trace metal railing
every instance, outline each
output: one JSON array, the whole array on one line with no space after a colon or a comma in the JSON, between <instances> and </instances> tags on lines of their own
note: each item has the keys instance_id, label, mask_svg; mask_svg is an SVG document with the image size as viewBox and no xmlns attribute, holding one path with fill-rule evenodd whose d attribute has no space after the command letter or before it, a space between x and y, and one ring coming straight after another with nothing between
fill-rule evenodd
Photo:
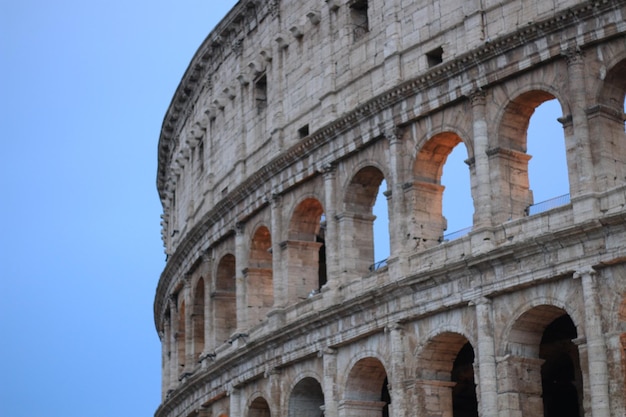
<instances>
[{"instance_id":1,"label":"metal railing","mask_svg":"<svg viewBox=\"0 0 626 417\"><path fill-rule=\"evenodd\" d=\"M442 242L446 242L448 241L457 239L462 237L468 234L473 230L473 226L471 226L460 230L448 233L443 235Z\"/></svg>"},{"instance_id":2,"label":"metal railing","mask_svg":"<svg viewBox=\"0 0 626 417\"><path fill-rule=\"evenodd\" d=\"M387 259L385 259L380 261L379 261L371 265L370 264L369 271L372 272L373 272L377 270L386 266L387 266Z\"/></svg>"},{"instance_id":3,"label":"metal railing","mask_svg":"<svg viewBox=\"0 0 626 417\"><path fill-rule=\"evenodd\" d=\"M566 205L570 203L570 193L560 196L541 202L531 205L526 208L525 213L528 216L530 216L544 212L560 206Z\"/></svg>"}]
</instances>

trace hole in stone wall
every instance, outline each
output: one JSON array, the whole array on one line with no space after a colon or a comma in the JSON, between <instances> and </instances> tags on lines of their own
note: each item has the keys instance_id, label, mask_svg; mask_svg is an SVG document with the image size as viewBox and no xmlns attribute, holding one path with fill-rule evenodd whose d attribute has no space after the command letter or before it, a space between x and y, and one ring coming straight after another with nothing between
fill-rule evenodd
<instances>
[{"instance_id":1,"label":"hole in stone wall","mask_svg":"<svg viewBox=\"0 0 626 417\"><path fill-rule=\"evenodd\" d=\"M427 64L428 62L428 67L433 67L443 62L443 47L439 47L427 53L426 52Z\"/></svg>"},{"instance_id":2,"label":"hole in stone wall","mask_svg":"<svg viewBox=\"0 0 626 417\"><path fill-rule=\"evenodd\" d=\"M298 130L298 134L300 139L304 138L308 136L309 136L309 125L307 124L305 125L299 129Z\"/></svg>"}]
</instances>

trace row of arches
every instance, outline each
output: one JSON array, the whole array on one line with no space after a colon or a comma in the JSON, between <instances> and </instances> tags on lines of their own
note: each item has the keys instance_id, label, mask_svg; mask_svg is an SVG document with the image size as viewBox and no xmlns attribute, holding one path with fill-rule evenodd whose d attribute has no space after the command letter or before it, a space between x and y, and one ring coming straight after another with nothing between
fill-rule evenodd
<instances>
[{"instance_id":1,"label":"row of arches","mask_svg":"<svg viewBox=\"0 0 626 417\"><path fill-rule=\"evenodd\" d=\"M467 335L452 331L443 331L434 335L415 352L417 368L410 372L408 381L391 374L389 358L369 351L357 355L349 360L345 371L340 369L333 379L338 386L331 389L324 387L324 378L316 366L308 371L301 371L281 382L281 392L271 394L272 375L265 386L255 384L251 391L241 388L242 398L236 396L230 401L242 401L244 409L241 415L248 417L294 416L311 417L324 416L327 410L344 417L387 417L391 415L442 415L452 417L477 417L485 414L480 408L480 367L476 347ZM584 415L584 365L578 351L578 330L570 315L564 309L551 305L539 305L523 313L511 327L507 354L497 366L507 369L498 371L500 392L506 398L501 404L511 412L548 417L576 417ZM512 392L518 397L518 401L510 401ZM341 354L331 351L335 361ZM221 414L225 417L231 415L225 409ZM278 373L274 377L284 378L286 374ZM328 372L325 364L324 375Z\"/></svg>"},{"instance_id":2,"label":"row of arches","mask_svg":"<svg viewBox=\"0 0 626 417\"><path fill-rule=\"evenodd\" d=\"M221 344L231 341L238 331L243 332L263 321L272 309L299 302L320 291L330 279L338 279L337 274L347 271L356 277L368 274L376 260L373 207L380 198L381 185L393 181L392 168L386 164L371 164L359 168L345 184L340 206L334 208L335 216L327 220L325 205L328 195L323 192L312 192L295 205L289 216L286 229L275 243L271 229L271 220L262 221L252 230L242 231L244 251L232 248L217 259L212 270L196 279L186 296L182 290L165 317L173 324L179 374L186 372L185 364L196 363L203 355L214 352ZM415 153L409 175L410 181L402 184L403 196L389 194L389 199L403 200L404 205L396 203L387 207L387 235L383 240L390 241L389 231L393 231L395 240L401 235L411 242L410 252L441 243L446 226L442 205L444 188L441 181L446 160L456 147L466 145L471 160L473 153L472 143L451 129L431 135ZM493 153L494 180L491 187L509 194L498 203L505 205L500 222L527 214L528 203L533 201L528 179L528 156L526 152L526 132L534 109L542 103L555 99L551 93L534 90L521 94L510 102L504 114L501 130L501 144L506 150L499 149ZM334 251L329 253L326 240L328 221L335 221ZM470 161L471 195L479 195L478 188L489 184L479 184L475 168ZM392 255L407 249L407 244L397 242ZM385 152L391 152L388 142L381 142ZM243 279L237 284L238 273ZM329 265L334 265L330 275Z\"/></svg>"}]
</instances>

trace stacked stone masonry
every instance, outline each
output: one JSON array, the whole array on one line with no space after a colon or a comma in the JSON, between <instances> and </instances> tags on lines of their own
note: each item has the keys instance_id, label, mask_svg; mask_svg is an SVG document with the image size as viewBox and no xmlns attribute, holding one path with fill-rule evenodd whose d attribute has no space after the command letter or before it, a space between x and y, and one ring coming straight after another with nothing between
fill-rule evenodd
<instances>
[{"instance_id":1,"label":"stacked stone masonry","mask_svg":"<svg viewBox=\"0 0 626 417\"><path fill-rule=\"evenodd\" d=\"M624 100L626 92L626 1L620 0L241 0L207 37L191 61L165 116L158 147L157 186L163 207L162 232L167 262L157 286L154 308L155 323L162 343L162 399L156 417L365 417L566 416L623 417L626 413L626 140L624 129ZM528 179L527 128L535 107L554 98L561 106L570 195L568 203L531 216L528 207L534 203ZM442 167L454 146L466 147L474 214L471 231L455 240L444 240ZM384 179L389 213L390 256L381 268L374 268L372 204Z\"/></svg>"}]
</instances>

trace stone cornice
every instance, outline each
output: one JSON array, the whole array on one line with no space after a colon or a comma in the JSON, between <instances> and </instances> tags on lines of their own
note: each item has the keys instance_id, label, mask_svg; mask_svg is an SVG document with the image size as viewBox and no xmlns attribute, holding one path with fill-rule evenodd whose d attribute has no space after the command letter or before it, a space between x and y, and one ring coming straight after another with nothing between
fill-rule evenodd
<instances>
[{"instance_id":1,"label":"stone cornice","mask_svg":"<svg viewBox=\"0 0 626 417\"><path fill-rule=\"evenodd\" d=\"M482 47L468 52L447 63L444 63L409 81L405 82L359 106L344 116L315 132L275 158L256 172L248 177L198 221L170 258L160 278L155 295L154 312L157 331L160 327L160 318L165 310L164 301L177 272L185 265L194 261L190 258L215 224L228 223L235 208L251 196L258 193L266 195L270 192L281 192L281 190L267 190L259 191L259 184L271 184L271 179L307 155L363 122L404 100L426 90L437 87L450 78L456 76L485 63L541 37L557 31L567 32L567 29L583 24L585 18L589 18L616 7L613 1L589 1L579 6L567 10L559 14L487 43ZM168 146L170 156L174 149L168 141L164 140L163 131L159 144L159 171L157 183L160 192L164 191L165 162L162 158L162 148ZM510 75L506 67L489 74L489 83L480 86L475 79L468 87L468 95L480 87L485 87L499 82ZM605 39L619 34L617 25L608 19L597 33L602 33ZM558 48L554 50L554 55L543 59L548 60L561 57L560 45L564 42L562 38L551 40ZM247 209L251 212L260 210L267 202L248 204ZM218 27L223 29L236 13L235 8ZM585 37L585 41L591 44L599 39ZM200 55L200 49L192 61L191 68ZM172 103L180 99L177 92ZM430 112L421 112L419 118ZM577 34L572 33L572 42ZM351 151L345 149L346 155ZM236 8L241 6L241 1ZM326 163L332 161L320 161Z\"/></svg>"}]
</instances>

